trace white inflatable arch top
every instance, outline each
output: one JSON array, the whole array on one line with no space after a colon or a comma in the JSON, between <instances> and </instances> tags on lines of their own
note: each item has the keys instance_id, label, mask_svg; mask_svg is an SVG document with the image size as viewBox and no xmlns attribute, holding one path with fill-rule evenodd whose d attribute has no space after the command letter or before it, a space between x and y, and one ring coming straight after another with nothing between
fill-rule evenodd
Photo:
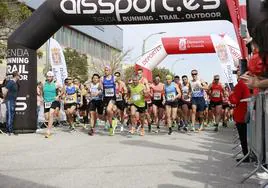
<instances>
[{"instance_id":1,"label":"white inflatable arch top","mask_svg":"<svg viewBox=\"0 0 268 188\"><path fill-rule=\"evenodd\" d=\"M150 50L141 57L136 63L137 67L140 67L144 69L145 76L151 81L151 71L159 64L169 55L186 54L192 54L213 53L217 54L217 56L221 65L224 74L226 78L226 83L236 83L236 79L233 74L233 70L235 70L239 63L239 59L241 59L241 52L238 44L232 39L227 35L213 35L207 36L201 36L179 37L173 37L163 38Z\"/></svg>"}]
</instances>

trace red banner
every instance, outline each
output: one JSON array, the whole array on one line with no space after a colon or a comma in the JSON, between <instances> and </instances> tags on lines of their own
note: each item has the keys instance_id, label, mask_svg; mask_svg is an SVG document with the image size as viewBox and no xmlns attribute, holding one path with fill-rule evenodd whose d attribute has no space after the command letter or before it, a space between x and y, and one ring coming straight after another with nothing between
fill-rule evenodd
<instances>
[{"instance_id":1,"label":"red banner","mask_svg":"<svg viewBox=\"0 0 268 188\"><path fill-rule=\"evenodd\" d=\"M213 43L210 36L203 36L201 37L182 37L166 38L162 38L162 42L164 46L167 53L168 54L190 54L211 53L215 53L215 49L214 48Z\"/></svg>"},{"instance_id":2,"label":"red banner","mask_svg":"<svg viewBox=\"0 0 268 188\"><path fill-rule=\"evenodd\" d=\"M245 44L240 34L239 27L240 29L241 20L240 11L242 11L239 6L239 4L238 0L227 0L227 5L229 9L229 12L231 17L232 23L233 23L237 38L240 48L242 56L243 59L247 57L247 49Z\"/></svg>"}]
</instances>

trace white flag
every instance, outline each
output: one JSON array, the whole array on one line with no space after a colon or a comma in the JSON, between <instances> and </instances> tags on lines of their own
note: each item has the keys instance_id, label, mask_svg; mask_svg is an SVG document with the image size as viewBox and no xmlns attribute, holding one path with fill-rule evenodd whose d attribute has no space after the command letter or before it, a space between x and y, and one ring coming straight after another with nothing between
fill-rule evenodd
<instances>
[{"instance_id":1,"label":"white flag","mask_svg":"<svg viewBox=\"0 0 268 188\"><path fill-rule=\"evenodd\" d=\"M235 71L236 69L232 53L231 52L229 47L223 37L218 35L211 35L212 41L217 55L220 61L222 70L225 77L227 83L232 83L235 85L237 82L236 77L233 73L234 69Z\"/></svg>"},{"instance_id":2,"label":"white flag","mask_svg":"<svg viewBox=\"0 0 268 188\"><path fill-rule=\"evenodd\" d=\"M57 81L57 83L61 84L62 87L64 85L64 81L68 76L67 68L65 59L62 48L58 42L54 39L52 38L50 39L49 50L49 57L52 68L52 70Z\"/></svg>"}]
</instances>

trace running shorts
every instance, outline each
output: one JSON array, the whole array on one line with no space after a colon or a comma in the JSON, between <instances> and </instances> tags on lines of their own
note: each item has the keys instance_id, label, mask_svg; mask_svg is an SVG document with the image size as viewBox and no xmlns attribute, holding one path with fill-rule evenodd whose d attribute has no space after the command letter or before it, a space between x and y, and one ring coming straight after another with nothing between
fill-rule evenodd
<instances>
[{"instance_id":1,"label":"running shorts","mask_svg":"<svg viewBox=\"0 0 268 188\"><path fill-rule=\"evenodd\" d=\"M50 109L54 109L59 108L60 110L61 105L59 101L53 101L50 107L51 108L45 108L45 104L44 107L44 113L46 113L50 111Z\"/></svg>"},{"instance_id":2,"label":"running shorts","mask_svg":"<svg viewBox=\"0 0 268 188\"><path fill-rule=\"evenodd\" d=\"M203 112L205 110L206 106L206 102L204 98L202 97L193 97L191 101L193 107L194 104L197 108L197 112Z\"/></svg>"},{"instance_id":3,"label":"running shorts","mask_svg":"<svg viewBox=\"0 0 268 188\"><path fill-rule=\"evenodd\" d=\"M103 103L103 101L101 100L92 100L90 103L89 107L89 111L91 112L93 112L91 111L96 112L97 109L97 113L101 115L103 115L104 108Z\"/></svg>"}]
</instances>

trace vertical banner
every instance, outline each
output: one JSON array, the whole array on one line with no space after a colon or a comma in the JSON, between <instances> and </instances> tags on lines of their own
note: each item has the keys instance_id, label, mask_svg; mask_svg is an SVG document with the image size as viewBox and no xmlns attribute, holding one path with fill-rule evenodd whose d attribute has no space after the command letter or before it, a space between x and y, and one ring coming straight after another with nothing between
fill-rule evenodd
<instances>
[{"instance_id":1,"label":"vertical banner","mask_svg":"<svg viewBox=\"0 0 268 188\"><path fill-rule=\"evenodd\" d=\"M37 76L37 58L36 51L14 43L9 43L7 53L7 70L6 72L7 76L11 76L14 71L18 71L20 74L20 80L18 81L19 89L16 105L16 111L14 125L14 131L19 130L23 132L34 132L36 129L36 125L37 117L36 112L37 100L36 96Z\"/></svg>"},{"instance_id":2,"label":"vertical banner","mask_svg":"<svg viewBox=\"0 0 268 188\"><path fill-rule=\"evenodd\" d=\"M222 69L227 83L235 85L237 82L235 75L233 75L233 70L236 70L231 52L230 53L230 49L226 43L223 37L218 35L211 35L212 41L217 55L221 64Z\"/></svg>"},{"instance_id":3,"label":"vertical banner","mask_svg":"<svg viewBox=\"0 0 268 188\"><path fill-rule=\"evenodd\" d=\"M64 81L68 76L67 68L64 55L62 48L58 42L55 39L51 38L49 43L49 58L52 68L52 70L58 83L62 86L64 85Z\"/></svg>"},{"instance_id":4,"label":"vertical banner","mask_svg":"<svg viewBox=\"0 0 268 188\"><path fill-rule=\"evenodd\" d=\"M240 33L241 21L241 14L240 16L241 11L243 11L238 0L226 0L226 1L228 7L232 22L234 26L235 31L237 39L241 52L242 58L244 59L248 56L247 51L246 45L242 38Z\"/></svg>"},{"instance_id":5,"label":"vertical banner","mask_svg":"<svg viewBox=\"0 0 268 188\"><path fill-rule=\"evenodd\" d=\"M239 46L230 36L226 35L225 34L223 39L225 43L229 49L230 53L231 53L235 68L236 67L240 66L239 65L239 63L242 58L241 52Z\"/></svg>"}]
</instances>

